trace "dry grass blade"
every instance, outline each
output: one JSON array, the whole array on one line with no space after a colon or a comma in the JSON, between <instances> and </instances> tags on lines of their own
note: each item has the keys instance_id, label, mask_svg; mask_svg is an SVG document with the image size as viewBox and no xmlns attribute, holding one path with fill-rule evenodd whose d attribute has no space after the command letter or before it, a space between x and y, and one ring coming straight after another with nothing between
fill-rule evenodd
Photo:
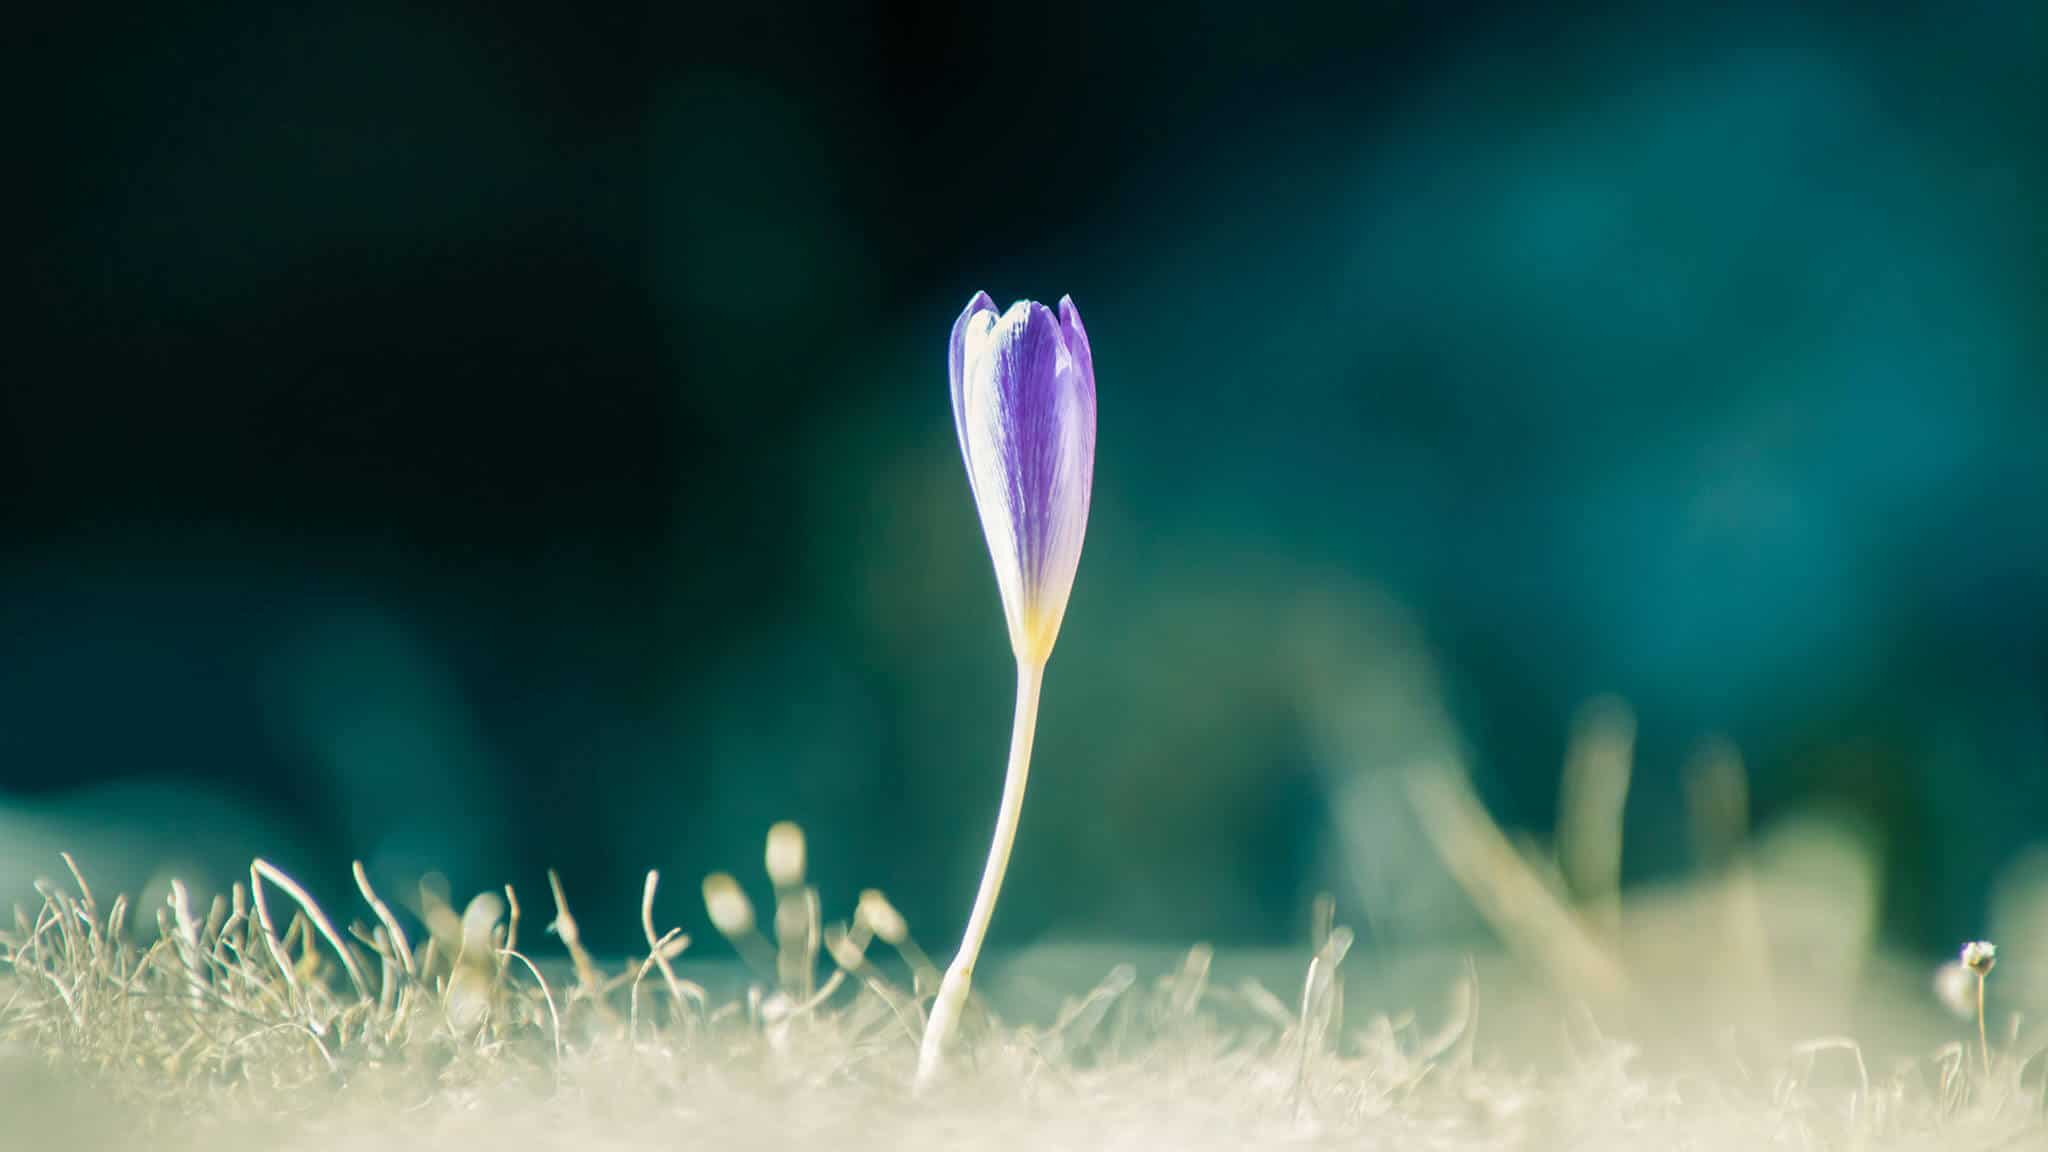
<instances>
[{"instance_id":1,"label":"dry grass blade","mask_svg":"<svg viewBox=\"0 0 2048 1152\"><path fill-rule=\"evenodd\" d=\"M508 947L501 949L501 956L519 961L532 975L545 1001L550 1021L556 1072L559 1077L563 1051L560 1016L550 988L537 966L525 955Z\"/></svg>"},{"instance_id":2,"label":"dry grass blade","mask_svg":"<svg viewBox=\"0 0 2048 1152\"><path fill-rule=\"evenodd\" d=\"M337 955L360 1001L373 999L366 980L353 953L324 912L306 891L286 874L260 858L251 865L251 888L268 943L272 944L272 955L282 964L287 964L273 936L262 896L262 883L267 880L293 899Z\"/></svg>"},{"instance_id":3,"label":"dry grass blade","mask_svg":"<svg viewBox=\"0 0 2048 1152\"><path fill-rule=\"evenodd\" d=\"M659 872L650 870L644 883L641 906L641 922L649 950L649 961L657 965L670 992L672 1005L690 1002L701 1012L707 1003L702 989L677 977L670 961L672 957L686 950L690 943L689 937L675 928L657 938L653 921L653 904L659 880Z\"/></svg>"},{"instance_id":4,"label":"dry grass blade","mask_svg":"<svg viewBox=\"0 0 2048 1152\"><path fill-rule=\"evenodd\" d=\"M401 969L409 979L415 975L414 957L407 936L390 909L373 889L363 863L359 860L352 863L353 876L366 903L384 928Z\"/></svg>"},{"instance_id":5,"label":"dry grass blade","mask_svg":"<svg viewBox=\"0 0 2048 1152\"><path fill-rule=\"evenodd\" d=\"M582 944L579 927L570 911L560 878L551 868L547 873L550 888L556 909L556 915L548 930L559 938L570 955L577 977L579 994L602 1012L606 1011L603 998L604 980L592 958Z\"/></svg>"},{"instance_id":6,"label":"dry grass blade","mask_svg":"<svg viewBox=\"0 0 2048 1152\"><path fill-rule=\"evenodd\" d=\"M1628 996L1629 983L1620 964L1550 892L1483 809L1462 775L1450 769L1430 768L1411 774L1408 791L1424 830L1446 866L1484 916L1512 946L1529 951L1570 994L1598 1004L1612 1004Z\"/></svg>"}]
</instances>

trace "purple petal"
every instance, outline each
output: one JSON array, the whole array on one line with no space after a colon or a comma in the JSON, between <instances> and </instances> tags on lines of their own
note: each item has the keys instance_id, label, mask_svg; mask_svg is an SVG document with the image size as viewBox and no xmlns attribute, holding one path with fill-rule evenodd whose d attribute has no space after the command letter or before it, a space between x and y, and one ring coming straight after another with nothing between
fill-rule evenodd
<instances>
[{"instance_id":1,"label":"purple petal","mask_svg":"<svg viewBox=\"0 0 2048 1152\"><path fill-rule=\"evenodd\" d=\"M977 291L970 300L953 327L949 347L949 371L952 401L956 424L956 434L959 438L964 460L966 451L965 421L963 395L965 343L970 323L979 313L999 311L986 292Z\"/></svg>"},{"instance_id":2,"label":"purple petal","mask_svg":"<svg viewBox=\"0 0 2048 1152\"><path fill-rule=\"evenodd\" d=\"M1058 306L1064 340L1067 348L1076 361L1092 398L1094 376L1092 353L1080 315L1070 296L1063 296L1060 300Z\"/></svg>"},{"instance_id":3,"label":"purple petal","mask_svg":"<svg viewBox=\"0 0 2048 1152\"><path fill-rule=\"evenodd\" d=\"M1050 652L1072 585L1088 515L1095 433L1095 401L1092 374L1069 347L1060 320L1040 303L1021 302L1013 306L963 362L961 397L964 452L1019 658L1043 660Z\"/></svg>"}]
</instances>

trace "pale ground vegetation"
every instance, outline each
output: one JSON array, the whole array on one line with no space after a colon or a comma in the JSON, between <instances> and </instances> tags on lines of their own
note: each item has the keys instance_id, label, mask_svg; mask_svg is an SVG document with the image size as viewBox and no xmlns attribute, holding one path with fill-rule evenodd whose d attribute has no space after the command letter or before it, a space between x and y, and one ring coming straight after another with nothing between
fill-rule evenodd
<instances>
[{"instance_id":1,"label":"pale ground vegetation","mask_svg":"<svg viewBox=\"0 0 2048 1152\"><path fill-rule=\"evenodd\" d=\"M778 824L766 853L774 899L761 918L737 878L714 874L694 894L740 960L698 962L656 910L682 901L647 875L638 956L606 963L583 948L568 893L485 892L458 910L435 885L380 894L358 866L355 907L323 909L292 879L260 859L231 891L201 900L177 884L156 908L97 892L68 857L0 937L0 1109L7 1148L302 1149L964 1148L1075 1149L1334 1148L1424 1150L2048 1149L2048 1046L2025 1012L2041 1009L2048 912L2043 868L2004 892L1997 975L1888 966L1873 954L1875 865L1853 837L1818 823L1735 844L1709 873L1672 890L1620 893L1618 819L1627 765L1593 746L1567 766L1568 813L1555 848L1516 843L1494 825L1458 772L1419 770L1404 779L1420 829L1504 947L1466 952L1385 947L1343 926L1329 901L1317 903L1311 937L1296 954L1066 946L1029 951L986 966L946 1078L921 1096L910 1089L920 1030L938 968L880 892L830 922L806 876L801 831ZM1713 771L1705 772L1702 809L1715 811ZM1990 990L1981 1042L1975 993Z\"/></svg>"}]
</instances>

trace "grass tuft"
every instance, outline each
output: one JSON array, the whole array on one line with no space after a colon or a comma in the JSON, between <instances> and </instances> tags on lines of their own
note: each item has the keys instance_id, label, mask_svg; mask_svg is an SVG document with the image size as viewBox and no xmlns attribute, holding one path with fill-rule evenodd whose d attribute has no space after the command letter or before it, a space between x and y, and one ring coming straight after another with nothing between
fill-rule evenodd
<instances>
[{"instance_id":1,"label":"grass tuft","mask_svg":"<svg viewBox=\"0 0 2048 1152\"><path fill-rule=\"evenodd\" d=\"M937 970L883 894L868 890L846 923L823 924L790 825L777 832L775 942L766 940L729 876L706 884L710 919L749 959L730 994L682 959L689 937L655 920L656 873L647 874L640 911L645 953L607 966L584 949L559 878L549 875L559 959L520 950L518 895L484 893L457 915L443 893L425 884L413 933L355 867L362 912L344 931L296 880L265 861L203 913L182 883L153 917L131 916L125 897L103 906L75 864L0 936L0 1108L24 1147L278 1148L494 1148L791 1147L822 1140L842 1148L1220 1148L1321 1146L1442 1149L2012 1149L2048 1147L2048 1052L2024 1046L2017 1024L1977 1059L1964 1040L1885 1066L1847 1036L1827 1035L1715 1065L1665 1067L1614 1033L1588 1002L1564 997L1554 1018L1566 1041L1551 1059L1515 1062L1480 1041L1480 965L1465 959L1435 966L1445 1010L1428 1026L1414 1012L1346 1014L1374 993L1344 968L1360 944L1324 903L1292 986L1232 966L1233 957L1199 946L1148 976L1122 963L1030 1025L1003 1020L987 1001L970 1001L948 1078L916 1100L910 1086ZM1438 791L1433 832L1476 854L1513 852L1476 832L1460 793ZM1569 984L1602 971L1548 945L1533 950ZM1610 964L1610 933L1573 943ZM1601 924L1616 923L1612 885L1601 883Z\"/></svg>"}]
</instances>

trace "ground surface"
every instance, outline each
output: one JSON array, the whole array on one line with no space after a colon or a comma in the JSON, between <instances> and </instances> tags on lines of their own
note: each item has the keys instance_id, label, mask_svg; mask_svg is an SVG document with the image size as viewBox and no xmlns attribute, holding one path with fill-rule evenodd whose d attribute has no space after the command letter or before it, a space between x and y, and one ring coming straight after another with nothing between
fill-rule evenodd
<instances>
[{"instance_id":1,"label":"ground surface","mask_svg":"<svg viewBox=\"0 0 2048 1152\"><path fill-rule=\"evenodd\" d=\"M175 915L169 942L97 968L81 904L71 940L46 916L0 970L0 1111L23 1148L314 1149L952 1148L1728 1149L2048 1149L2042 1094L2047 1062L2002 1043L1987 1074L1971 1027L1902 1011L1885 1049L1826 1038L1766 1043L1729 1029L1720 1045L1636 1044L1606 1034L1593 1005L1571 1003L1528 983L1514 957L1346 957L1341 929L1316 955L1163 953L1054 948L989 965L982 982L992 1003L970 1020L955 1076L921 1099L909 1092L918 1016L909 965L870 939L865 956L834 939L848 975L807 1010L730 965L675 963L675 993L657 963L599 965L585 986L566 959L528 968L499 949L480 964L456 937L415 952L413 980L379 958L360 948L361 996L344 969L303 950L304 927L279 937L295 979L283 980L256 920L200 933L202 982L180 958ZM842 970L819 957L817 980Z\"/></svg>"}]
</instances>

